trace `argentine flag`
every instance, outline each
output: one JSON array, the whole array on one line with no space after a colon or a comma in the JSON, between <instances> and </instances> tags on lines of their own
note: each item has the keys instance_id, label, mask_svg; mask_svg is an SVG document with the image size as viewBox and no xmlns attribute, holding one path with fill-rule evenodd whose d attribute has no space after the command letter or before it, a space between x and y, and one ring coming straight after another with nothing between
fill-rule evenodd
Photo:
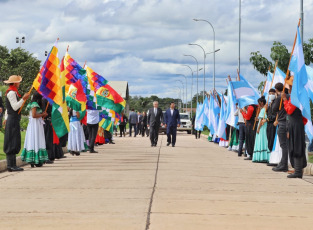
<instances>
[{"instance_id":1,"label":"argentine flag","mask_svg":"<svg viewBox=\"0 0 313 230\"><path fill-rule=\"evenodd\" d=\"M229 83L228 86L227 93L227 97L228 99L226 112L225 117L226 123L231 126L237 128L238 118L239 117L234 115L236 111L236 105L237 101L233 91L232 84Z\"/></svg>"},{"instance_id":2,"label":"argentine flag","mask_svg":"<svg viewBox=\"0 0 313 230\"><path fill-rule=\"evenodd\" d=\"M293 72L294 73L294 77L292 90L291 95L291 103L297 107L302 111L302 115L309 120L311 120L311 118L309 98L308 94L307 89L309 85L308 77L305 65L303 51L302 43L299 31L299 27L297 27L297 37L296 42L290 63L289 68L289 70Z\"/></svg>"},{"instance_id":3,"label":"argentine flag","mask_svg":"<svg viewBox=\"0 0 313 230\"><path fill-rule=\"evenodd\" d=\"M263 94L265 97L266 99L268 96L268 94L272 84L272 79L273 75L269 70L267 74L267 79L265 83L264 89L264 93Z\"/></svg>"},{"instance_id":4,"label":"argentine flag","mask_svg":"<svg viewBox=\"0 0 313 230\"><path fill-rule=\"evenodd\" d=\"M230 82L232 85L234 92L235 95L239 105L239 108L243 108L246 106L254 104L258 104L257 100L258 100L260 96L256 90L244 77L240 75L240 81L232 81Z\"/></svg>"},{"instance_id":5,"label":"argentine flag","mask_svg":"<svg viewBox=\"0 0 313 230\"><path fill-rule=\"evenodd\" d=\"M216 133L218 137L223 138L225 141L226 139L226 124L225 120L226 114L226 105L223 95L221 97L221 101L220 116L218 126L217 133Z\"/></svg>"}]
</instances>

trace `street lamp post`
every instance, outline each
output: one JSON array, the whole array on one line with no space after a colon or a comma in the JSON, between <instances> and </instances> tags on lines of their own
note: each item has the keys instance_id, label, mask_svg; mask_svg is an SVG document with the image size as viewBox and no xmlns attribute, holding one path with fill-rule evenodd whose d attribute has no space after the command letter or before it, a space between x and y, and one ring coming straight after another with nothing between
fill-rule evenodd
<instances>
[{"instance_id":1,"label":"street lamp post","mask_svg":"<svg viewBox=\"0 0 313 230\"><path fill-rule=\"evenodd\" d=\"M176 80L176 81L181 83L183 87L182 89L183 89L182 91L183 93L182 92L183 96L182 98L184 99L184 85L183 81L179 80ZM183 104L183 101L182 102ZM183 107L184 109L184 106Z\"/></svg>"},{"instance_id":2,"label":"street lamp post","mask_svg":"<svg viewBox=\"0 0 313 230\"><path fill-rule=\"evenodd\" d=\"M203 70L204 68L203 82L204 86L203 91L203 100L204 102L205 92L205 65L206 53L204 49L201 45L197 44L190 43L189 45L194 45L198 46L203 50L204 54L204 66Z\"/></svg>"},{"instance_id":3,"label":"street lamp post","mask_svg":"<svg viewBox=\"0 0 313 230\"><path fill-rule=\"evenodd\" d=\"M25 43L25 37L23 36L22 38L16 37L16 43L19 43L21 48L21 43Z\"/></svg>"},{"instance_id":4,"label":"street lamp post","mask_svg":"<svg viewBox=\"0 0 313 230\"><path fill-rule=\"evenodd\" d=\"M194 56L190 55L185 55L184 53L184 56L189 56L195 59L195 60L197 64L197 94L196 96L197 100L197 104L198 102L198 62L196 58Z\"/></svg>"},{"instance_id":5,"label":"street lamp post","mask_svg":"<svg viewBox=\"0 0 313 230\"><path fill-rule=\"evenodd\" d=\"M182 103L181 94L181 88L177 86L176 86L179 90L179 97ZM180 104L178 103L177 103L178 105ZM181 106L180 107L181 109Z\"/></svg>"},{"instance_id":6,"label":"street lamp post","mask_svg":"<svg viewBox=\"0 0 313 230\"><path fill-rule=\"evenodd\" d=\"M185 88L186 92L185 97L186 105L185 103L186 108L186 112L187 112L187 108L188 104L187 95L188 94L187 91L187 77L183 74L177 74L175 75L182 76L185 78L186 86L185 84L186 87Z\"/></svg>"},{"instance_id":7,"label":"street lamp post","mask_svg":"<svg viewBox=\"0 0 313 230\"><path fill-rule=\"evenodd\" d=\"M192 19L195 21L202 21L206 22L212 27L213 31L213 51L215 51L215 31L213 26L209 21L201 19ZM213 53L214 57L214 63L213 78L213 87L215 91L215 52Z\"/></svg>"},{"instance_id":8,"label":"street lamp post","mask_svg":"<svg viewBox=\"0 0 313 230\"><path fill-rule=\"evenodd\" d=\"M190 116L192 120L192 111L193 107L192 106L193 96L192 92L193 88L193 71L189 65L184 65L186 64L182 65L188 67L191 71L192 80L191 89L191 101L190 108L191 112L190 110Z\"/></svg>"}]
</instances>

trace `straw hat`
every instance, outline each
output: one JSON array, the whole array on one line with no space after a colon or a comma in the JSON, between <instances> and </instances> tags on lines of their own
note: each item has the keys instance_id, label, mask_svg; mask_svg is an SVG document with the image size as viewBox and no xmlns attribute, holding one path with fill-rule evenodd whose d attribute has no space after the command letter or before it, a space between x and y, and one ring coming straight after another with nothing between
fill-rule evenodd
<instances>
[{"instance_id":1,"label":"straw hat","mask_svg":"<svg viewBox=\"0 0 313 230\"><path fill-rule=\"evenodd\" d=\"M7 84L14 83L18 83L22 81L22 77L18 75L13 75L11 76L10 76L8 80L7 80L3 82Z\"/></svg>"}]
</instances>

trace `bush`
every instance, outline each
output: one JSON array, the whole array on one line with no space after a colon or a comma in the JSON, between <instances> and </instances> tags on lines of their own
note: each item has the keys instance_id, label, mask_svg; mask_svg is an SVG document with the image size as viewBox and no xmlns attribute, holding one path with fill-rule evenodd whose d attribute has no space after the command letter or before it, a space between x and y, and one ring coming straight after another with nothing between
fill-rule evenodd
<instances>
[{"instance_id":1,"label":"bush","mask_svg":"<svg viewBox=\"0 0 313 230\"><path fill-rule=\"evenodd\" d=\"M24 116L21 117L20 125L21 131L22 131L26 130L28 125L29 119L28 117Z\"/></svg>"}]
</instances>

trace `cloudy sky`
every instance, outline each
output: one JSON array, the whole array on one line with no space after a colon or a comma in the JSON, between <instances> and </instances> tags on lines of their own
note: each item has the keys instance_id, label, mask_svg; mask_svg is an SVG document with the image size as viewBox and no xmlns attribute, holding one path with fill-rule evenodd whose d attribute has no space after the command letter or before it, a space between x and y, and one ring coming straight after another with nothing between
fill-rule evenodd
<instances>
[{"instance_id":1,"label":"cloudy sky","mask_svg":"<svg viewBox=\"0 0 313 230\"><path fill-rule=\"evenodd\" d=\"M27 0L0 0L1 25L0 30L0 44L12 48L16 48L15 37L26 36L26 43L21 45L41 60L45 59L44 52L50 50L56 38L60 38L59 47L60 57L64 55L68 44L71 56L82 65L86 60L88 65L108 80L125 80L129 82L130 94L135 95L148 96L152 94L161 97L177 97L179 89L182 85L177 80L186 81L183 77L176 74L185 74L188 78L188 95L190 99L191 73L189 68L181 65L190 65L193 71L197 69L195 60L190 57L184 57L183 54L194 55L199 63L199 68L203 68L203 52L200 47L187 45L191 43L196 43L202 46L208 54L213 51L213 31L208 23L192 21L193 17L210 21L214 25L216 36L216 49L221 49L216 54L216 87L219 92L227 88L225 79L228 75L235 77L238 64L238 20L239 0L85 0ZM241 73L256 86L265 78L254 70L249 61L250 53L258 50L268 58L273 41L281 41L291 49L299 17L300 1L296 0L273 1L269 0L242 0L242 14ZM313 20L313 0L304 0L304 39L313 38L313 32L311 24ZM213 53L206 57L206 90L213 88ZM199 91L203 89L203 69L199 74ZM193 93L196 93L196 71L195 73Z\"/></svg>"}]
</instances>

